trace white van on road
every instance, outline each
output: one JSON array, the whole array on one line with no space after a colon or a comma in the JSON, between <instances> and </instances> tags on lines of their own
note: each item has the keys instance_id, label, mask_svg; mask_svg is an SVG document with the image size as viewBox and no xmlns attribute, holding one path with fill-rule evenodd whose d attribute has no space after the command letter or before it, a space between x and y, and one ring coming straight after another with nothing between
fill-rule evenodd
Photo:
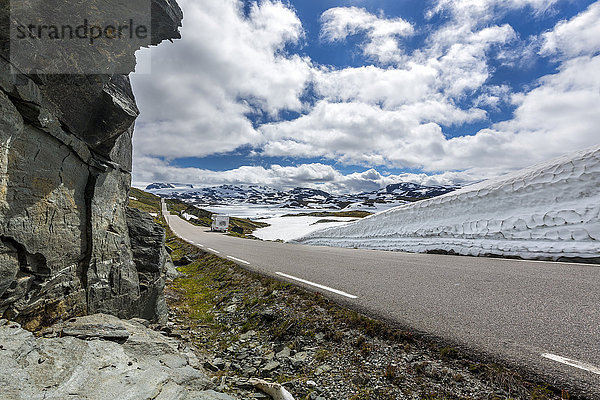
<instances>
[{"instance_id":1,"label":"white van on road","mask_svg":"<svg viewBox=\"0 0 600 400\"><path fill-rule=\"evenodd\" d=\"M229 227L229 216L215 214L211 216L213 221L211 227L211 231L222 232L227 232Z\"/></svg>"}]
</instances>

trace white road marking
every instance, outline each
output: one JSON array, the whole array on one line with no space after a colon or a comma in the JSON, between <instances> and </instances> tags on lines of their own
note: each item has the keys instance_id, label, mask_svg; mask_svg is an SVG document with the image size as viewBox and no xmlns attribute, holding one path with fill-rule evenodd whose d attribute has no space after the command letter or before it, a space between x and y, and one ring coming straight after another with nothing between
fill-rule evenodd
<instances>
[{"instance_id":1,"label":"white road marking","mask_svg":"<svg viewBox=\"0 0 600 400\"><path fill-rule=\"evenodd\" d=\"M599 375L600 375L600 368L596 367L596 366L575 360L548 353L543 353L542 357L564 364L577 368Z\"/></svg>"},{"instance_id":2,"label":"white road marking","mask_svg":"<svg viewBox=\"0 0 600 400\"><path fill-rule=\"evenodd\" d=\"M201 247L205 247L205 246L199 243L194 243L194 245Z\"/></svg>"},{"instance_id":3,"label":"white road marking","mask_svg":"<svg viewBox=\"0 0 600 400\"><path fill-rule=\"evenodd\" d=\"M231 259L231 260L240 262L247 265L251 265L249 264L251 263L244 260L231 256L227 256L227 258Z\"/></svg>"},{"instance_id":4,"label":"white road marking","mask_svg":"<svg viewBox=\"0 0 600 400\"><path fill-rule=\"evenodd\" d=\"M312 286L344 296L353 299L357 299L358 297L339 290L335 289L322 285L309 281L289 275L281 272L277 272L275 273L279 275L287 278L293 280Z\"/></svg>"},{"instance_id":5,"label":"white road marking","mask_svg":"<svg viewBox=\"0 0 600 400\"><path fill-rule=\"evenodd\" d=\"M211 248L207 247L209 248L206 249L217 254L220 254L220 252Z\"/></svg>"}]
</instances>

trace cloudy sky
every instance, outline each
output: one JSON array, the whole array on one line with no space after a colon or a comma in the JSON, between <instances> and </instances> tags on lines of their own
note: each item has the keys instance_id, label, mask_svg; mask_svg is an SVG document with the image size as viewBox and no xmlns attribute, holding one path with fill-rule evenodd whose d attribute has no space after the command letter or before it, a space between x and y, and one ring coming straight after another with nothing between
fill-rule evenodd
<instances>
[{"instance_id":1,"label":"cloudy sky","mask_svg":"<svg viewBox=\"0 0 600 400\"><path fill-rule=\"evenodd\" d=\"M280 188L302 186L340 192L369 190L400 181L434 184L464 183L493 176L600 143L600 1L568 0L341 0L178 0L185 14L181 40L137 53L141 69L152 72L134 74L132 81L141 112L134 138L134 183L140 185L152 182L181 182L208 186L229 183L265 184Z\"/></svg>"}]
</instances>

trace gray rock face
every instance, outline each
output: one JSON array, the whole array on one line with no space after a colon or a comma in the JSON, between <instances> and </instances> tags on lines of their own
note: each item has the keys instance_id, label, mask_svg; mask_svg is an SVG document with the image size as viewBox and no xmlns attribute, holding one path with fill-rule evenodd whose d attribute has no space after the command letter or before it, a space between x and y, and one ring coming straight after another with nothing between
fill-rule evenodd
<instances>
[{"instance_id":1,"label":"gray rock face","mask_svg":"<svg viewBox=\"0 0 600 400\"><path fill-rule=\"evenodd\" d=\"M190 349L179 350L178 342L146 327L137 321L123 321L111 316L98 314L85 317L54 327L53 338L37 338L15 323L0 323L0 366L0 386L2 390L2 399L9 400L65 399L74 398L85 400L144 399L175 400L236 400L229 396L210 390L213 386L211 380L197 368L197 359Z\"/></svg>"},{"instance_id":2,"label":"gray rock face","mask_svg":"<svg viewBox=\"0 0 600 400\"><path fill-rule=\"evenodd\" d=\"M172 264L165 247L165 233L162 227L153 222L153 218L148 214L136 209L127 208L127 220L133 257L138 275L140 292L140 317L149 320L156 320L161 323L167 322L167 307L163 292L168 274L168 267Z\"/></svg>"},{"instance_id":3,"label":"gray rock face","mask_svg":"<svg viewBox=\"0 0 600 400\"><path fill-rule=\"evenodd\" d=\"M131 139L138 111L128 77L123 75L27 75L19 73L10 62L6 25L8 17L5 1L0 9L0 316L22 323L27 329L38 329L60 319L100 312L112 314L124 318L141 317L151 320L164 320L165 308L161 293L164 286L164 250L160 232L146 225L148 221L138 216L130 223L126 209L131 177ZM178 38L183 13L174 1L152 0L152 44L159 44L162 40ZM94 0L89 5L100 8L110 6L110 1ZM131 240L131 232L149 235L144 238ZM119 56L133 60L133 48L131 54Z\"/></svg>"}]
</instances>

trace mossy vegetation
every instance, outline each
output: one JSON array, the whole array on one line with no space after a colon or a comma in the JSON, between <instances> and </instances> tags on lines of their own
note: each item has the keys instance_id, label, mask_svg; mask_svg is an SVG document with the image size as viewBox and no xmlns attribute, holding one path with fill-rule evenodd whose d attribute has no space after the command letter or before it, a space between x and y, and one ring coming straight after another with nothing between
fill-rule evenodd
<instances>
[{"instance_id":1,"label":"mossy vegetation","mask_svg":"<svg viewBox=\"0 0 600 400\"><path fill-rule=\"evenodd\" d=\"M453 347L447 346L443 347L440 351L440 355L442 359L453 359L458 358L459 353L457 349Z\"/></svg>"},{"instance_id":2,"label":"mossy vegetation","mask_svg":"<svg viewBox=\"0 0 600 400\"><path fill-rule=\"evenodd\" d=\"M551 390L546 386L537 386L533 391L531 395L531 400L547 400L551 398L553 394Z\"/></svg>"}]
</instances>

